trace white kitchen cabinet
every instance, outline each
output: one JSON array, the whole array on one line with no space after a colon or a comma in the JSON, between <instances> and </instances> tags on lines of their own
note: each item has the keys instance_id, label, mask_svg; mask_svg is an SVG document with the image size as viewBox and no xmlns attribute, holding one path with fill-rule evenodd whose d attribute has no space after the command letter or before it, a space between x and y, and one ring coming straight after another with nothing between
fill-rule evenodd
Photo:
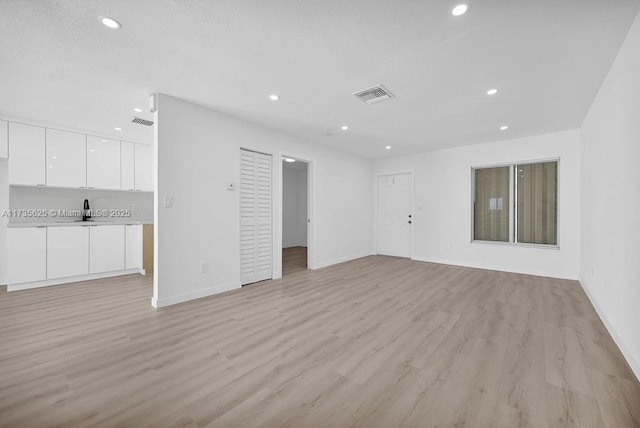
<instances>
[{"instance_id":1,"label":"white kitchen cabinet","mask_svg":"<svg viewBox=\"0 0 640 428\"><path fill-rule=\"evenodd\" d=\"M47 227L47 279L52 279L83 275L87 275L89 271L89 227L85 226L74 226L70 227Z\"/></svg>"},{"instance_id":2,"label":"white kitchen cabinet","mask_svg":"<svg viewBox=\"0 0 640 428\"><path fill-rule=\"evenodd\" d=\"M142 269L142 225L125 225L125 269Z\"/></svg>"},{"instance_id":3,"label":"white kitchen cabinet","mask_svg":"<svg viewBox=\"0 0 640 428\"><path fill-rule=\"evenodd\" d=\"M90 255L89 270L90 274L97 273L124 270L125 262L125 225L92 225L89 229Z\"/></svg>"},{"instance_id":4,"label":"white kitchen cabinet","mask_svg":"<svg viewBox=\"0 0 640 428\"><path fill-rule=\"evenodd\" d=\"M135 144L135 188L139 191L153 191L152 164L152 147L147 145Z\"/></svg>"},{"instance_id":5,"label":"white kitchen cabinet","mask_svg":"<svg viewBox=\"0 0 640 428\"><path fill-rule=\"evenodd\" d=\"M99 137L87 136L86 146L87 144L87 187L101 189L120 189L120 165L121 163L120 142L116 140L112 140Z\"/></svg>"},{"instance_id":6,"label":"white kitchen cabinet","mask_svg":"<svg viewBox=\"0 0 640 428\"><path fill-rule=\"evenodd\" d=\"M8 158L8 122L0 120L0 158Z\"/></svg>"},{"instance_id":7,"label":"white kitchen cabinet","mask_svg":"<svg viewBox=\"0 0 640 428\"><path fill-rule=\"evenodd\" d=\"M46 228L42 227L22 227L7 229L7 240L8 284L18 284L28 282L46 280L47 256L46 242L47 244Z\"/></svg>"},{"instance_id":8,"label":"white kitchen cabinet","mask_svg":"<svg viewBox=\"0 0 640 428\"><path fill-rule=\"evenodd\" d=\"M121 156L120 160L121 170L121 190L131 191L135 190L135 153L134 144L132 143L121 141Z\"/></svg>"},{"instance_id":9,"label":"white kitchen cabinet","mask_svg":"<svg viewBox=\"0 0 640 428\"><path fill-rule=\"evenodd\" d=\"M45 167L45 155L46 151L45 146L45 128L11 122L8 126L9 150L8 172L9 184L30 185L44 186L46 184Z\"/></svg>"},{"instance_id":10,"label":"white kitchen cabinet","mask_svg":"<svg viewBox=\"0 0 640 428\"><path fill-rule=\"evenodd\" d=\"M69 187L82 188L86 187L86 135L51 129L46 129L46 167L47 186Z\"/></svg>"}]
</instances>

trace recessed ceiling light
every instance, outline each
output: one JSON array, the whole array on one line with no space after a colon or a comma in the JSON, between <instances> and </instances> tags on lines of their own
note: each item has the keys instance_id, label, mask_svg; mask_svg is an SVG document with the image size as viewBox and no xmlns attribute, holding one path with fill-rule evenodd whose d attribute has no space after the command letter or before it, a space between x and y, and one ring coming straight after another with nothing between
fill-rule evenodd
<instances>
[{"instance_id":1,"label":"recessed ceiling light","mask_svg":"<svg viewBox=\"0 0 640 428\"><path fill-rule=\"evenodd\" d=\"M386 151L387 150L390 150L391 148L391 146L385 146Z\"/></svg>"},{"instance_id":2,"label":"recessed ceiling light","mask_svg":"<svg viewBox=\"0 0 640 428\"><path fill-rule=\"evenodd\" d=\"M102 23L102 24L111 29L120 29L122 26L119 22L112 18L108 17L101 17L100 19Z\"/></svg>"},{"instance_id":3,"label":"recessed ceiling light","mask_svg":"<svg viewBox=\"0 0 640 428\"><path fill-rule=\"evenodd\" d=\"M95 149L89 149L90 152L95 152Z\"/></svg>"},{"instance_id":4,"label":"recessed ceiling light","mask_svg":"<svg viewBox=\"0 0 640 428\"><path fill-rule=\"evenodd\" d=\"M102 139L101 142L105 142L103 143L109 142L105 139Z\"/></svg>"},{"instance_id":5,"label":"recessed ceiling light","mask_svg":"<svg viewBox=\"0 0 640 428\"><path fill-rule=\"evenodd\" d=\"M277 101L279 100L279 96L276 94L271 94L270 96L269 94L269 99L273 101Z\"/></svg>"},{"instance_id":6,"label":"recessed ceiling light","mask_svg":"<svg viewBox=\"0 0 640 428\"><path fill-rule=\"evenodd\" d=\"M287 162L292 163L296 161L296 160L292 158L288 158L286 157L283 159Z\"/></svg>"},{"instance_id":7,"label":"recessed ceiling light","mask_svg":"<svg viewBox=\"0 0 640 428\"><path fill-rule=\"evenodd\" d=\"M504 131L510 128L506 125L504 125L500 127L500 130Z\"/></svg>"},{"instance_id":8,"label":"recessed ceiling light","mask_svg":"<svg viewBox=\"0 0 640 428\"><path fill-rule=\"evenodd\" d=\"M487 95L494 95L498 93L498 89L493 88L486 91Z\"/></svg>"},{"instance_id":9,"label":"recessed ceiling light","mask_svg":"<svg viewBox=\"0 0 640 428\"><path fill-rule=\"evenodd\" d=\"M57 159L57 156L51 156L51 159Z\"/></svg>"},{"instance_id":10,"label":"recessed ceiling light","mask_svg":"<svg viewBox=\"0 0 640 428\"><path fill-rule=\"evenodd\" d=\"M467 4L462 3L457 5L451 10L451 14L454 16L459 16L463 15L467 12L468 8Z\"/></svg>"},{"instance_id":11,"label":"recessed ceiling light","mask_svg":"<svg viewBox=\"0 0 640 428\"><path fill-rule=\"evenodd\" d=\"M344 126L341 126L341 129L344 131L348 130L350 128L346 125L342 125Z\"/></svg>"},{"instance_id":12,"label":"recessed ceiling light","mask_svg":"<svg viewBox=\"0 0 640 428\"><path fill-rule=\"evenodd\" d=\"M115 127L114 130L118 131L122 131L122 128L118 127Z\"/></svg>"},{"instance_id":13,"label":"recessed ceiling light","mask_svg":"<svg viewBox=\"0 0 640 428\"><path fill-rule=\"evenodd\" d=\"M141 113L142 111L142 109L137 107L132 109L134 110L132 111L138 112L136 113Z\"/></svg>"}]
</instances>

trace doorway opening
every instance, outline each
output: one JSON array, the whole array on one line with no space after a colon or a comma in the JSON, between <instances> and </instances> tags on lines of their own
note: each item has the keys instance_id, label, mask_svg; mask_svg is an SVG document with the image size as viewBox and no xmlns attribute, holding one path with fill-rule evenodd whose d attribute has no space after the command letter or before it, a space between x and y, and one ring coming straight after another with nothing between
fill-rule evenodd
<instances>
[{"instance_id":1,"label":"doorway opening","mask_svg":"<svg viewBox=\"0 0 640 428\"><path fill-rule=\"evenodd\" d=\"M413 237L413 175L410 171L401 173L377 175L377 254L385 255L412 259Z\"/></svg>"},{"instance_id":2,"label":"doorway opening","mask_svg":"<svg viewBox=\"0 0 640 428\"><path fill-rule=\"evenodd\" d=\"M285 155L282 160L283 172L282 189L282 275L285 276L308 269L308 235L309 215L308 211L309 203L309 166L308 162Z\"/></svg>"}]
</instances>

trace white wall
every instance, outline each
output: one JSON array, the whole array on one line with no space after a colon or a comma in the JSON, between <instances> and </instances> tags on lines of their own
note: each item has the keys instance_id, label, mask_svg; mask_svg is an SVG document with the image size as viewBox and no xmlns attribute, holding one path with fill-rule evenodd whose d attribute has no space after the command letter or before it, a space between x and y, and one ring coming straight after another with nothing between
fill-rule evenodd
<instances>
[{"instance_id":1,"label":"white wall","mask_svg":"<svg viewBox=\"0 0 640 428\"><path fill-rule=\"evenodd\" d=\"M307 247L307 169L305 163L297 162L305 167L299 168L292 168L283 163L283 226L282 230L283 248L300 246Z\"/></svg>"},{"instance_id":2,"label":"white wall","mask_svg":"<svg viewBox=\"0 0 640 428\"><path fill-rule=\"evenodd\" d=\"M0 217L0 285L6 284L7 280L7 225L9 218L7 217ZM0 216L3 211L9 209L9 196L8 173L8 163L7 159L0 159Z\"/></svg>"},{"instance_id":3,"label":"white wall","mask_svg":"<svg viewBox=\"0 0 640 428\"><path fill-rule=\"evenodd\" d=\"M307 144L285 134L260 126L165 95L160 95L154 155L157 173L156 194L158 201L155 218L157 254L153 305L163 306L239 287L239 192L226 190L226 183L239 183L239 165L240 147L274 155L274 207L281 205L282 168L280 160L283 154L311 161L311 197L314 203L311 213L311 232L316 245L310 251L312 269L371 254L372 189L371 161L338 150L315 144ZM277 208L274 217L274 256L277 266L273 276L281 277L281 257L280 253L282 214ZM162 208L164 196L174 197L174 208ZM200 273L202 262L209 263L209 273Z\"/></svg>"},{"instance_id":4,"label":"white wall","mask_svg":"<svg viewBox=\"0 0 640 428\"><path fill-rule=\"evenodd\" d=\"M606 325L638 377L640 376L640 136L640 17L637 17L583 124L582 131L582 156L583 160L582 189L583 208L582 213L581 282Z\"/></svg>"},{"instance_id":5,"label":"white wall","mask_svg":"<svg viewBox=\"0 0 640 428\"><path fill-rule=\"evenodd\" d=\"M435 262L563 278L577 279L579 268L580 224L580 132L575 130L520 139L428 152L416 155L374 160L374 173L414 171L414 259ZM560 158L559 168L558 239L559 249L540 248L471 242L472 206L471 181L471 168L477 166L545 159Z\"/></svg>"}]
</instances>

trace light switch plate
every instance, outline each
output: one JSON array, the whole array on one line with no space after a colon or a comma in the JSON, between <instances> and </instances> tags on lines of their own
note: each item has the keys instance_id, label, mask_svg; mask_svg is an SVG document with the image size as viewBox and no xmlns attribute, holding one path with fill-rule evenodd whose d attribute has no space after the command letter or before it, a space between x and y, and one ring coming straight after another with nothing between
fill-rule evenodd
<instances>
[{"instance_id":1,"label":"light switch plate","mask_svg":"<svg viewBox=\"0 0 640 428\"><path fill-rule=\"evenodd\" d=\"M165 208L172 208L173 206L173 197L171 197L165 196L164 199L164 204L163 204Z\"/></svg>"}]
</instances>

